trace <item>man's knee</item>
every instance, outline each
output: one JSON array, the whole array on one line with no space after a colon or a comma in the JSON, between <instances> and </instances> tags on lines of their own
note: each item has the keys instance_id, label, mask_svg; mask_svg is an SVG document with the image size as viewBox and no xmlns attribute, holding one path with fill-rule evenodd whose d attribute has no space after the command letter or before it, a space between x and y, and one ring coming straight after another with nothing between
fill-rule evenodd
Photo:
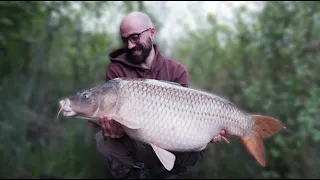
<instances>
[{"instance_id":1,"label":"man's knee","mask_svg":"<svg viewBox=\"0 0 320 180\"><path fill-rule=\"evenodd\" d=\"M116 139L107 137L105 140L104 136L100 133L96 135L96 148L98 153L102 158L104 162L104 163L108 168L110 170L114 177L122 177L127 173L129 172L132 167L134 162L133 161L130 150L130 142L124 138L120 138Z\"/></svg>"},{"instance_id":2,"label":"man's knee","mask_svg":"<svg viewBox=\"0 0 320 180\"><path fill-rule=\"evenodd\" d=\"M126 136L119 138L115 139L107 137L106 141L101 133L96 136L96 149L100 156L109 161L118 161L122 163L129 164L134 166L135 163L142 162L147 166L149 167L153 166L157 161L158 163L158 159L153 150L150 146L145 145L141 142L133 140Z\"/></svg>"},{"instance_id":3,"label":"man's knee","mask_svg":"<svg viewBox=\"0 0 320 180\"><path fill-rule=\"evenodd\" d=\"M109 146L105 140L105 137L101 134L103 133L98 133L95 138L96 145L96 149L99 154L103 156L107 156L108 155L111 148L111 146ZM113 143L110 143L110 141L107 142L111 144Z\"/></svg>"},{"instance_id":4,"label":"man's knee","mask_svg":"<svg viewBox=\"0 0 320 180\"><path fill-rule=\"evenodd\" d=\"M101 134L103 133L99 133L96 137L96 148L98 153L105 158L107 158L113 156L118 156L116 155L122 156L126 156L130 154L130 148L127 148L131 145L130 144L127 139L126 141L124 138L113 139L115 138L105 137Z\"/></svg>"},{"instance_id":5,"label":"man's knee","mask_svg":"<svg viewBox=\"0 0 320 180\"><path fill-rule=\"evenodd\" d=\"M187 168L187 169L190 168L194 167L198 161L202 158L203 154L203 151L199 151L201 152L193 152L177 153L176 156L176 164L178 164L180 166Z\"/></svg>"}]
</instances>

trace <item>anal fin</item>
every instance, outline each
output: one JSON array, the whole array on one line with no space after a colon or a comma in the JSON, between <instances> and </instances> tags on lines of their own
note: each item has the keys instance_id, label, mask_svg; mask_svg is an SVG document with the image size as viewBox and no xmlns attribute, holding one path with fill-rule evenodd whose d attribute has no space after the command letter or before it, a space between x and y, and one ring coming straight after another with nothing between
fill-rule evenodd
<instances>
[{"instance_id":1,"label":"anal fin","mask_svg":"<svg viewBox=\"0 0 320 180\"><path fill-rule=\"evenodd\" d=\"M155 152L160 161L163 165L168 171L171 171L174 166L175 160L176 159L175 155L168 151L157 146L153 144L150 144Z\"/></svg>"}]
</instances>

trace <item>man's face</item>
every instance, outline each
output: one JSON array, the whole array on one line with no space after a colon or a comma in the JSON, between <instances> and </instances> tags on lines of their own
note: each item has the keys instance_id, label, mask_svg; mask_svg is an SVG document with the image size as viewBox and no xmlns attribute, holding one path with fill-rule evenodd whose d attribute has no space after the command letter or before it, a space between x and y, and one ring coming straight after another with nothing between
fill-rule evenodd
<instances>
[{"instance_id":1,"label":"man's face","mask_svg":"<svg viewBox=\"0 0 320 180\"><path fill-rule=\"evenodd\" d=\"M133 63L139 65L145 62L150 53L152 49L152 42L150 34L150 28L146 28L148 29L143 29L142 31L138 32L127 33L129 35L123 35L126 34L126 33L122 33L122 38L125 48L127 48L127 56L128 60Z\"/></svg>"}]
</instances>

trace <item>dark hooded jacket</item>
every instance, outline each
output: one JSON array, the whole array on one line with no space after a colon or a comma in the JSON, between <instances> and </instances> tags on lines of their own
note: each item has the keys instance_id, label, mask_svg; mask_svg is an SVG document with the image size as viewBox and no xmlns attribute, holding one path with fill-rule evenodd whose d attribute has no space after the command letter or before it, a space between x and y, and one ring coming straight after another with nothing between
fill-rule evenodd
<instances>
[{"instance_id":1,"label":"dark hooded jacket","mask_svg":"<svg viewBox=\"0 0 320 180\"><path fill-rule=\"evenodd\" d=\"M155 58L150 69L145 68L131 63L126 59L126 53L125 49L120 49L116 50L109 54L111 62L108 67L106 73L106 79L107 81L111 79L119 77L140 78L147 78L160 80L164 80L178 83L185 87L189 87L189 76L187 70L184 65L176 61L164 56L159 50L157 46L154 43L155 53ZM194 166L199 158L201 158L204 150L199 152L186 152L174 153L177 158L177 164L175 164L175 167L183 171L186 170L186 166Z\"/></svg>"},{"instance_id":2,"label":"dark hooded jacket","mask_svg":"<svg viewBox=\"0 0 320 180\"><path fill-rule=\"evenodd\" d=\"M119 49L114 51L109 54L109 58L111 62L107 68L106 73L106 80L108 80L119 77L140 78L146 78L151 79L164 80L178 83L185 87L189 87L189 78L187 70L184 65L176 61L164 56L159 50L158 46L154 43L155 54L155 58L150 69L145 68L131 63L127 61L125 49Z\"/></svg>"}]
</instances>

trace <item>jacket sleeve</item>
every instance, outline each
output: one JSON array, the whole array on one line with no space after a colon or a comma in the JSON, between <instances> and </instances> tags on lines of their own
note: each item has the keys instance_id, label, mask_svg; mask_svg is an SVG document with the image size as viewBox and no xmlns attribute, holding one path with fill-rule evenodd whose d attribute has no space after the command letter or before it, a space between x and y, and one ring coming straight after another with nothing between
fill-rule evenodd
<instances>
[{"instance_id":1,"label":"jacket sleeve","mask_svg":"<svg viewBox=\"0 0 320 180\"><path fill-rule=\"evenodd\" d=\"M185 67L184 65L180 64L179 69L175 71L179 72L178 74L177 72L177 77L175 78L176 80L174 81L180 84L185 87L189 87L190 84L189 79L189 75L188 71Z\"/></svg>"}]
</instances>

